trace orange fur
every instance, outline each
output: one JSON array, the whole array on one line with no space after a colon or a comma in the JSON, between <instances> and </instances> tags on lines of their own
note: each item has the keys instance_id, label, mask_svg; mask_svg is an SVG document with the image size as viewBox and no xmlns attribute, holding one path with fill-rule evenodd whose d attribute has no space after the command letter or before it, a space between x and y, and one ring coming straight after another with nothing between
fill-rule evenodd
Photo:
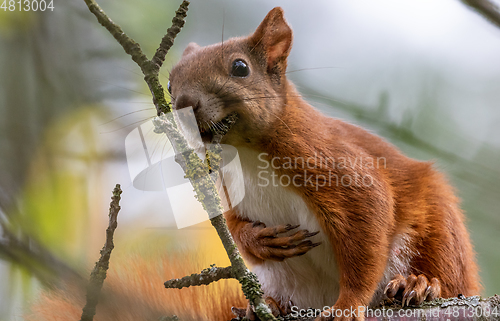
<instances>
[{"instance_id":1,"label":"orange fur","mask_svg":"<svg viewBox=\"0 0 500 321\"><path fill-rule=\"evenodd\" d=\"M412 274L421 276L420 280L433 280L435 286L433 294L445 297L478 294L481 289L473 251L458 200L443 175L436 171L431 163L414 160L403 155L391 144L359 127L323 115L303 100L292 84L286 78L285 72L292 41L292 31L284 19L281 8L272 9L254 33L247 37L231 39L220 44L204 47L192 46L170 73L172 100L176 109L193 106L200 128L210 123L220 123L228 114L237 113L238 119L223 139L223 143L233 145L241 152L252 151L275 163L274 172L281 178L294 178L296 184L283 187L289 192L261 188L250 175L245 182L247 189L254 192L257 200L276 195L267 205L268 213L260 213L265 205L254 203L257 212L247 205L239 204L226 213L229 227L244 257L256 266L264 266L261 273L272 277L263 280L264 287L275 281L271 270L292 271L286 263L267 265L266 260L276 260L268 255L259 234L253 231L255 221L277 222L271 219L281 209L276 207L286 197L295 202L295 195L306 203L308 212L299 206L289 207L291 211L301 208L300 213L290 213L290 222L278 222L296 224L298 214L307 222L316 221L320 227L323 245L306 253L311 260L318 255L321 246L331 246L339 276L339 289L334 308L344 309L369 304L379 297L386 277L396 277L390 266L395 263L406 277ZM317 159L319 154L321 159L351 160L347 166L326 167L308 163L291 169L286 159ZM371 184L325 184L332 173L338 179L345 177L369 177ZM232 74L231 64L238 60L245 61L250 71L247 75ZM275 294L293 299L300 295L295 292L289 293L282 285L272 288ZM372 166L354 161L361 159L383 159L383 163ZM256 169L248 159L243 159L248 173ZM297 245L292 242L288 246L272 248L284 251L292 249ZM210 135L203 134L204 142L210 141ZM313 182L307 180L307 176L314 177ZM315 269L319 262L309 265ZM309 211L313 212L313 218L309 218ZM289 275L298 279L301 275ZM311 286L305 282L299 286ZM423 289L422 281L417 285Z\"/></svg>"},{"instance_id":2,"label":"orange fur","mask_svg":"<svg viewBox=\"0 0 500 321\"><path fill-rule=\"evenodd\" d=\"M323 115L303 100L285 74L293 33L284 19L282 9L274 8L253 34L247 37L230 39L222 44L203 47L191 43L170 74L170 90L175 108L193 107L205 143L211 139L206 127L221 122L228 114L237 113L238 119L221 141L236 147L241 154L246 188L256 202L243 201L225 213L229 228L244 257L262 276L263 288L278 296L275 301L285 311L289 300L316 305L328 300L334 310L375 304L388 282L393 293L409 285L417 287L417 302L423 301L427 291L445 297L479 294L478 268L458 200L443 175L436 171L431 163L414 160L403 155L391 144L359 127ZM185 275L187 271L198 272L207 266L183 256L170 256L153 263L136 257L122 264L112 261L118 269L109 272L104 299L99 303L96 320L153 320L163 315L178 314L182 320L227 320L231 318L230 307L244 305L237 281L223 281L209 286L177 290L164 290L162 284L165 280ZM46 294L32 307L32 315L26 320L66 320L79 318L84 301L83 291L76 290ZM248 159L258 154L273 164L278 179L286 177L295 179L293 185L265 188L256 183L256 159ZM250 72L232 74L235 61L245 62ZM323 165L324 160L347 160L344 166ZM351 182L357 177L370 177L369 184ZM362 159L384 160L374 166L363 163ZM303 159L299 166L290 166L287 159ZM294 230L297 224L320 230ZM341 183L343 177L350 177L350 184ZM363 320L364 316L339 318Z\"/></svg>"},{"instance_id":3,"label":"orange fur","mask_svg":"<svg viewBox=\"0 0 500 321\"><path fill-rule=\"evenodd\" d=\"M209 320L213 321L228 320L232 319L231 307L235 304L245 305L244 300L238 282L234 280L223 280L207 286L192 287L183 289L165 289L162 283L167 280L184 276L193 273L197 273L208 266L206 260L188 252L181 255L163 255L159 258L147 260L138 256L123 259L112 258L109 272L104 284L102 295L97 308L96 321L133 320L156 320L160 317L175 314L182 320ZM67 289L43 293L31 307L30 313L25 316L26 321L56 321L79 320L85 303L85 290L70 284Z\"/></svg>"},{"instance_id":4,"label":"orange fur","mask_svg":"<svg viewBox=\"0 0 500 321\"><path fill-rule=\"evenodd\" d=\"M384 157L387 161L386 167L375 170L361 167L338 170L337 174L353 176L352 169L359 175L370 175L375 181L372 187L326 186L317 191L310 185L296 189L314 209L317 218L333 245L342 276L340 296L336 304L339 308L357 304L368 305L384 270L391 244L397 234L406 233L413 239L409 246L415 254L411 263L411 273L424 275L429 278L437 277L441 282L442 297L453 297L459 294L470 295L479 294L480 289L473 250L464 223L464 218L454 194L442 175L435 171L430 163L415 161L404 156L388 143L358 127L320 115L301 99L295 97L293 88L288 88L287 93L292 96L280 116L287 125L276 123L275 132L262 139L259 145L269 153L269 158L286 156L293 157L313 157L312 153L320 151L326 157L345 158L368 157ZM314 176L325 175L322 169L309 169ZM289 139L287 144L280 143L290 136L290 131L302 133ZM282 169L280 174L292 176L297 173Z\"/></svg>"}]
</instances>

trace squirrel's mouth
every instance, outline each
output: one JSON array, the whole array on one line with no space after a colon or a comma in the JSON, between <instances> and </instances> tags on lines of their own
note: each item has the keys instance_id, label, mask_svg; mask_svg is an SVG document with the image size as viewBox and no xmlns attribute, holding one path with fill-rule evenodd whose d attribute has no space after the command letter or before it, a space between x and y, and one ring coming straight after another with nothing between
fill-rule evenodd
<instances>
[{"instance_id":1,"label":"squirrel's mouth","mask_svg":"<svg viewBox=\"0 0 500 321\"><path fill-rule=\"evenodd\" d=\"M207 122L206 120L202 125L198 121L198 126L203 143L219 143L222 138L232 127L238 118L236 113L232 113L219 121L215 122L211 121Z\"/></svg>"}]
</instances>

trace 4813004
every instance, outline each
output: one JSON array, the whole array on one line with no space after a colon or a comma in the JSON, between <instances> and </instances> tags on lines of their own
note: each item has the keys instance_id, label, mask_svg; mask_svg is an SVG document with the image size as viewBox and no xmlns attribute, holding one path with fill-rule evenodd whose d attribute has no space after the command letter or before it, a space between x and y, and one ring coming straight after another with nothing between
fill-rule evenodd
<instances>
[{"instance_id":1,"label":"4813004","mask_svg":"<svg viewBox=\"0 0 500 321\"><path fill-rule=\"evenodd\" d=\"M22 11L29 12L34 11L32 12L41 11L41 12L48 11L54 11L54 5L53 0L4 0L1 5L0 9L6 11Z\"/></svg>"}]
</instances>

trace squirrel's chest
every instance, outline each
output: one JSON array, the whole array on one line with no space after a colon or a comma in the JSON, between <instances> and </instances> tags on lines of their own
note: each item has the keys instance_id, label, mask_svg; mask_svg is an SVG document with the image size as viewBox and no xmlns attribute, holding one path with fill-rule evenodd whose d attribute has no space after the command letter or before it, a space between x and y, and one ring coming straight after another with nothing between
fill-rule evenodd
<instances>
[{"instance_id":1,"label":"squirrel's chest","mask_svg":"<svg viewBox=\"0 0 500 321\"><path fill-rule=\"evenodd\" d=\"M300 195L285 186L280 185L278 181L272 179L273 172L271 168L265 169L259 161L259 154L253 150L242 149L238 151L241 165L244 190L240 186L239 191L230 191L234 194L238 194L241 201L237 204L238 214L253 221L260 221L269 226L274 226L286 224L300 225L299 229L306 229L311 232L320 231L320 233L312 238L312 242L322 242L319 246L302 256L287 259L282 262L268 261L252 269L263 283L263 287L266 294L280 300L291 301L299 307L312 307L330 305L337 299L339 286L337 266L332 248L328 239L321 229L315 215ZM231 185L226 187L231 190Z\"/></svg>"},{"instance_id":2,"label":"squirrel's chest","mask_svg":"<svg viewBox=\"0 0 500 321\"><path fill-rule=\"evenodd\" d=\"M240 201L236 204L239 214L253 221L260 221L264 223L268 226L273 226L285 224L300 225L299 229L308 229L312 232L321 230L315 216L301 196L282 184L277 176L270 167L265 168L257 151L244 148L238 150L241 167L241 176L238 180L240 184L226 184L226 188L230 190L230 194L238 196L233 198Z\"/></svg>"}]
</instances>

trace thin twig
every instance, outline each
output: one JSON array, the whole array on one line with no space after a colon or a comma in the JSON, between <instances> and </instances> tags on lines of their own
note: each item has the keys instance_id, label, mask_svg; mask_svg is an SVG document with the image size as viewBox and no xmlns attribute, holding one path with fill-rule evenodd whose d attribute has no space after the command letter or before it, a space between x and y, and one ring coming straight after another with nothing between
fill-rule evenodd
<instances>
[{"instance_id":1,"label":"thin twig","mask_svg":"<svg viewBox=\"0 0 500 321\"><path fill-rule=\"evenodd\" d=\"M182 167L194 188L197 198L209 215L212 224L216 229L231 262L234 276L241 283L243 292L252 304L258 317L263 321L276 320L262 297L263 292L255 274L249 271L244 262L228 229L224 218L222 214L223 210L221 202L215 183L209 175L209 169L189 146L185 138L178 131L172 116L170 104L166 102L163 88L160 84L158 74L168 49L182 26L189 2L183 1L173 21L173 26L169 30L173 32L165 36L161 43L162 48L159 48L152 61L148 61L141 52L139 48L132 51L128 47L136 48L140 46L123 32L121 28L112 22L93 0L84 0L89 7L90 11L96 15L100 23L109 30L131 56L134 61L140 66L153 97L153 102L158 112L156 133L161 132L166 133L173 147L176 156L176 160Z\"/></svg>"},{"instance_id":2,"label":"thin twig","mask_svg":"<svg viewBox=\"0 0 500 321\"><path fill-rule=\"evenodd\" d=\"M172 123L173 119L172 113L168 113L157 117L153 120L156 133L165 132L169 138L176 154L176 160L181 166L186 174L186 178L190 180L196 194L197 199L202 203L203 207L208 214L212 225L216 230L230 260L234 276L240 283L245 296L252 304L259 319L263 321L276 320L270 310L262 296L263 292L259 283L256 275L247 268L228 229L223 213L221 202L214 180L216 176L210 176L208 166L201 161L192 148L190 148L186 140L176 129ZM220 162L220 156L213 153L211 161L213 160L215 165ZM214 151L214 148L208 151Z\"/></svg>"},{"instance_id":3,"label":"thin twig","mask_svg":"<svg viewBox=\"0 0 500 321\"><path fill-rule=\"evenodd\" d=\"M184 0L176 12L176 14L172 20L172 25L167 31L160 44L160 45L151 61L153 65L154 71L158 72L162 65L165 59L166 54L172 46L175 38L181 30L184 25L184 19L186 19L189 2Z\"/></svg>"},{"instance_id":4,"label":"thin twig","mask_svg":"<svg viewBox=\"0 0 500 321\"><path fill-rule=\"evenodd\" d=\"M144 78L153 96L153 102L157 110L157 115L164 113L171 113L171 106L166 101L164 93L165 92L159 80L159 71L165 59L166 54L173 44L176 36L184 25L184 20L187 15L189 1L183 0L172 21L172 26L167 31L160 44L160 45L151 61L149 61L149 70L143 71L145 78Z\"/></svg>"},{"instance_id":5,"label":"thin twig","mask_svg":"<svg viewBox=\"0 0 500 321\"><path fill-rule=\"evenodd\" d=\"M488 0L462 0L462 2L476 11L492 23L499 27L500 27L500 9L498 5Z\"/></svg>"},{"instance_id":6,"label":"thin twig","mask_svg":"<svg viewBox=\"0 0 500 321\"><path fill-rule=\"evenodd\" d=\"M164 283L165 288L175 288L180 289L186 287L192 286L207 285L211 283L222 279L226 279L235 278L232 266L223 268L217 267L213 264L211 267L203 270L198 274L191 274L190 276L186 276L180 279L172 279Z\"/></svg>"},{"instance_id":7,"label":"thin twig","mask_svg":"<svg viewBox=\"0 0 500 321\"><path fill-rule=\"evenodd\" d=\"M86 297L87 301L82 313L81 321L92 321L96 311L96 307L99 299L99 295L109 267L109 260L114 246L113 239L114 233L117 227L117 216L120 209L119 202L121 198L120 196L122 192L119 184L117 184L114 189L109 211L109 224L106 230L106 240L104 246L100 252L101 256L95 266L91 274L89 283L87 289L87 293Z\"/></svg>"},{"instance_id":8,"label":"thin twig","mask_svg":"<svg viewBox=\"0 0 500 321\"><path fill-rule=\"evenodd\" d=\"M124 49L126 53L130 55L132 59L140 67L146 81L153 97L153 102L157 110L158 114L170 112L171 110L170 105L166 101L163 88L159 81L158 75L160 67L163 63L166 54L173 43L176 36L180 31L184 24L184 19L187 15L188 1L184 0L177 11L176 15L172 21L172 26L167 30L167 34L163 38L153 60L149 60L142 51L139 44L127 35L120 26L112 21L94 0L84 0L90 10L96 17L99 23L108 30Z\"/></svg>"},{"instance_id":9,"label":"thin twig","mask_svg":"<svg viewBox=\"0 0 500 321\"><path fill-rule=\"evenodd\" d=\"M150 65L150 63L146 56L142 51L138 43L137 43L131 38L125 34L121 27L112 21L104 12L97 3L93 0L84 0L87 5L89 9L96 17L99 23L109 31L114 38L118 41L125 51L128 54L132 57L133 61L137 63L143 72L143 74Z\"/></svg>"}]
</instances>

